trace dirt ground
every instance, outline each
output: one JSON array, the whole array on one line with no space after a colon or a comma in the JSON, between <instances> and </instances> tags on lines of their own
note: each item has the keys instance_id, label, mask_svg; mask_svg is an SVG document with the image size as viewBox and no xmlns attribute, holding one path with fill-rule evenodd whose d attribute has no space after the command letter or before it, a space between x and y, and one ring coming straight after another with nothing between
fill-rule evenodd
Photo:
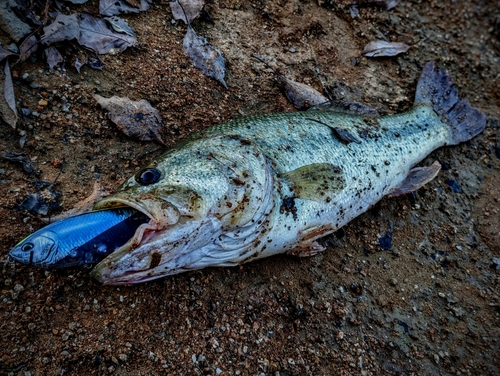
<instances>
[{"instance_id":1,"label":"dirt ground","mask_svg":"<svg viewBox=\"0 0 500 376\"><path fill-rule=\"evenodd\" d=\"M389 12L383 7L359 6L360 18L351 18L348 2L286 1L208 0L206 7L214 23L197 19L192 26L224 54L228 62L227 89L195 69L181 48L186 25L173 21L168 1L156 1L149 11L125 17L137 33L140 46L115 56L103 56L104 69L100 72L84 67L79 75L68 63L65 70L48 71L41 60L12 66L18 109L27 108L40 114L21 117L16 131L4 124L0 127L0 151L27 152L41 176L25 173L21 165L0 159L0 234L2 265L0 300L0 373L8 375L179 375L500 375L500 234L500 1L403 1ZM436 151L422 163L438 160L444 167L438 177L413 195L386 199L323 242L329 245L327 251L305 260L283 255L233 268L213 268L179 275L132 287L105 287L90 279L88 268L47 271L7 262L7 253L19 240L44 225L40 217L15 208L37 189L36 180L55 182L53 188L61 193L59 212L67 210L91 193L96 179L110 192L146 163L160 156L165 146L131 140L116 129L91 94L126 96L150 101L162 114L168 147L197 130L247 114L295 111L278 87L272 71L250 56L259 54L288 77L321 90L322 82L336 97L365 103L385 114L405 111L411 106L418 76L425 62L435 60L450 72L461 94L489 117L487 128L480 136L465 144ZM407 53L391 58L368 59L360 55L365 44L374 39L405 42L413 46ZM97 14L97 1L69 9ZM392 233L392 249L382 250L379 237ZM22 136L27 136L24 147L19 146Z\"/></svg>"}]
</instances>

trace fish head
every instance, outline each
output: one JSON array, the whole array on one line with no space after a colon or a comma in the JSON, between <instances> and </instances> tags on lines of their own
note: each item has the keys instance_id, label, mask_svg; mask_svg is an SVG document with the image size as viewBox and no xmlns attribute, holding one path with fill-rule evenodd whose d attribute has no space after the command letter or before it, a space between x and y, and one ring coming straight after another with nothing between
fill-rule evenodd
<instances>
[{"instance_id":1,"label":"fish head","mask_svg":"<svg viewBox=\"0 0 500 376\"><path fill-rule=\"evenodd\" d=\"M20 242L9 252L9 256L20 263L43 267L47 265L55 264L61 257L58 252L58 246L57 235L50 231L45 231L41 233L39 232L34 235L29 236Z\"/></svg>"},{"instance_id":2,"label":"fish head","mask_svg":"<svg viewBox=\"0 0 500 376\"><path fill-rule=\"evenodd\" d=\"M265 159L256 153L241 156L234 148L215 145L203 145L196 150L181 151L162 158L155 166L147 167L125 182L116 193L103 199L94 206L95 210L124 206L129 206L149 216L150 221L141 225L132 239L109 255L93 269L92 276L104 284L134 284L186 271L212 266L236 265L240 260L238 256L251 240L242 233L233 235L239 231L251 233L254 237L261 233L252 230L252 226L262 223L262 217L269 213L270 199L269 191L272 187L272 178Z\"/></svg>"}]
</instances>

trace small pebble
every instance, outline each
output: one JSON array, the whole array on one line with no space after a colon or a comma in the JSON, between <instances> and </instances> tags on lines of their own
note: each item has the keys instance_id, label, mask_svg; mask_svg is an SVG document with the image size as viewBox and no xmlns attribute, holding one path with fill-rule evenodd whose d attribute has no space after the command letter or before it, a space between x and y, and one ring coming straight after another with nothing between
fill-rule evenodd
<instances>
[{"instance_id":1,"label":"small pebble","mask_svg":"<svg viewBox=\"0 0 500 376\"><path fill-rule=\"evenodd\" d=\"M434 354L434 360L436 364L439 364L440 358L438 354Z\"/></svg>"},{"instance_id":2,"label":"small pebble","mask_svg":"<svg viewBox=\"0 0 500 376\"><path fill-rule=\"evenodd\" d=\"M118 355L118 357L121 361L126 362L128 358L129 357L125 354L122 353Z\"/></svg>"}]
</instances>

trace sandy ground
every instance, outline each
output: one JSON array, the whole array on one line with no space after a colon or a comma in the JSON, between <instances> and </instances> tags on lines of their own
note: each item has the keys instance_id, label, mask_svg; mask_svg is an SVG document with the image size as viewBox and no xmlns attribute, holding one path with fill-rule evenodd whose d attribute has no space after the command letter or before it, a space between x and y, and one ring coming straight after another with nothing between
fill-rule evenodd
<instances>
[{"instance_id":1,"label":"sandy ground","mask_svg":"<svg viewBox=\"0 0 500 376\"><path fill-rule=\"evenodd\" d=\"M40 60L13 66L18 105L41 115L21 117L16 131L4 124L0 128L0 151L27 152L41 176L25 173L20 165L0 159L0 256L7 261L8 250L24 237L44 225L40 217L15 208L36 189L36 180L55 182L53 188L61 193L62 210L67 210L91 193L96 178L109 192L166 149L163 145L133 141L118 131L92 97L93 93L150 100L164 118L167 147L200 129L248 114L294 110L280 91L272 72L250 56L258 53L288 77L321 90L322 83L338 97L365 103L385 114L406 111L411 105L418 76L426 61L435 60L450 72L462 95L488 115L487 129L478 137L463 145L437 150L422 163L441 162L444 167L438 177L415 194L385 200L324 241L328 251L307 259L279 256L233 268L197 271L131 287L104 287L89 278L89 269L46 271L6 262L2 265L0 300L0 374L13 375L113 374L126 375L500 375L499 267L495 260L500 257L500 148L500 3L496 1L402 1L394 10L360 6L360 18L351 18L348 6L325 0L321 8L316 1L209 1L206 7L214 22L196 20L193 26L228 59L227 89L194 68L181 49L186 25L173 23L168 1L158 1L145 13L126 17L136 31L141 45L120 55L102 57L105 66L101 72L84 67L79 75L69 64L66 70L48 71ZM405 42L413 46L407 53L394 58L366 59L359 53L367 42L377 38ZM392 249L381 250L378 238L392 232ZM74 9L97 13L97 1ZM27 143L21 149L19 141L26 134Z\"/></svg>"}]
</instances>

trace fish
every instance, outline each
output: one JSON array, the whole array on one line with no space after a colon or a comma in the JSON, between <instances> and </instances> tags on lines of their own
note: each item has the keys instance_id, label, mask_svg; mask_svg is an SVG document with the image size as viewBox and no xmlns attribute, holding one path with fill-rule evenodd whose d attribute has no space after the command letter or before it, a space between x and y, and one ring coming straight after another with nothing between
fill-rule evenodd
<instances>
[{"instance_id":1,"label":"fish","mask_svg":"<svg viewBox=\"0 0 500 376\"><path fill-rule=\"evenodd\" d=\"M323 110L246 116L208 128L183 140L150 165L140 170L126 181L115 193L94 204L95 211L119 207L130 207L147 215L150 221L140 225L132 238L94 267L90 275L104 284L119 285L140 283L183 272L210 267L229 267L285 252L296 256L310 256L324 250L318 239L334 232L367 210L385 196L396 196L415 191L435 177L442 166L437 162L427 166L414 167L434 150L447 145L456 145L477 136L486 127L486 116L460 97L449 75L431 62L425 65L418 82L413 107L407 112L385 116L370 116Z\"/></svg>"},{"instance_id":2,"label":"fish","mask_svg":"<svg viewBox=\"0 0 500 376\"><path fill-rule=\"evenodd\" d=\"M16 261L27 265L49 269L72 267L83 265L94 264L102 260L112 252L124 244L131 238L142 223L148 222L149 218L142 213L131 208L119 208L102 211L90 212L70 217L50 224L30 235L21 241L9 252L9 256Z\"/></svg>"}]
</instances>

